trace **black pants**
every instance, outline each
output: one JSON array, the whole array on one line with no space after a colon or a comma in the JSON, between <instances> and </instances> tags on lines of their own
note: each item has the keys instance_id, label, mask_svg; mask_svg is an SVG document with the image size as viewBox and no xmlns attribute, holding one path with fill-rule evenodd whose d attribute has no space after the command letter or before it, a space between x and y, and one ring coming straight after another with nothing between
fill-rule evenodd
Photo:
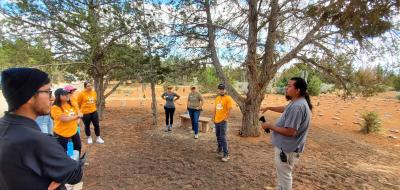
<instances>
[{"instance_id":1,"label":"black pants","mask_svg":"<svg viewBox=\"0 0 400 190\"><path fill-rule=\"evenodd\" d=\"M68 137L63 137L57 134L55 134L57 137L58 142L59 142L64 149L66 152L67 150L67 144L70 139L72 140L74 149L75 150L79 151L80 154L81 150L81 141L78 131L76 134L72 136L67 138Z\"/></svg>"},{"instance_id":2,"label":"black pants","mask_svg":"<svg viewBox=\"0 0 400 190\"><path fill-rule=\"evenodd\" d=\"M82 119L84 123L85 127L85 132L86 136L91 136L90 125L92 122L93 124L96 136L100 136L100 135L99 117L97 111L94 112L89 114L84 114Z\"/></svg>"},{"instance_id":3,"label":"black pants","mask_svg":"<svg viewBox=\"0 0 400 190\"><path fill-rule=\"evenodd\" d=\"M172 125L173 123L173 117L175 110L175 108L170 108L164 107L166 118L166 125L169 126L167 125Z\"/></svg>"}]
</instances>

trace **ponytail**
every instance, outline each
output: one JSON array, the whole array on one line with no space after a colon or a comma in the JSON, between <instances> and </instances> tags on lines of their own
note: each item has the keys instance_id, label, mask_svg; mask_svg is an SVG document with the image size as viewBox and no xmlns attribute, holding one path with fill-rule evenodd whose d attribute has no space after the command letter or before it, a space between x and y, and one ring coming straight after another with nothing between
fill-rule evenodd
<instances>
[{"instance_id":1,"label":"ponytail","mask_svg":"<svg viewBox=\"0 0 400 190\"><path fill-rule=\"evenodd\" d=\"M313 105L311 103L310 97L308 93L309 92L305 92L304 97L306 100L310 110L314 109L313 108Z\"/></svg>"}]
</instances>

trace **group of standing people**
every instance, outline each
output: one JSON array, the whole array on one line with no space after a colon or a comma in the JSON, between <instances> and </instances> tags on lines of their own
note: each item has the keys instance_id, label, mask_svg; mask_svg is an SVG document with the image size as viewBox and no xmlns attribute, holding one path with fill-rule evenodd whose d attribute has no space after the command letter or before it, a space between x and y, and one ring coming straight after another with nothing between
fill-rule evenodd
<instances>
[{"instance_id":1,"label":"group of standing people","mask_svg":"<svg viewBox=\"0 0 400 190\"><path fill-rule=\"evenodd\" d=\"M222 161L227 162L229 159L229 154L227 140L226 136L227 128L227 121L229 117L232 108L233 102L232 98L226 94L225 85L220 83L218 86L218 95L215 100L215 108L213 111L213 119L215 126L216 136L218 144L217 151L219 153L223 153ZM197 139L199 138L199 119L202 109L204 102L202 95L197 90L196 86L191 86L191 91L188 96L187 107L187 111L190 117L192 125L192 130L194 134L194 138ZM175 111L175 106L174 102L181 98L178 94L172 91L172 86L168 86L166 92L161 96L166 102L164 106L166 121L166 132L172 131L173 120L173 116Z\"/></svg>"},{"instance_id":2,"label":"group of standing people","mask_svg":"<svg viewBox=\"0 0 400 190\"><path fill-rule=\"evenodd\" d=\"M268 122L262 123L262 128L272 130L272 143L274 147L274 155L277 174L277 189L282 190L288 190L292 189L292 183L293 179L292 174L295 165L299 160L301 154L303 153L311 120L311 111L313 107L311 103L309 95L307 91L307 84L305 80L299 77L294 77L289 80L285 89L285 96L287 101L290 101L288 105L275 107L265 107L260 109L261 112L272 111L277 112L282 114L275 124ZM217 142L217 146L216 153L223 154L222 161L226 163L229 159L229 152L227 138L228 119L229 119L233 104L233 100L226 92L224 84L218 84L218 95L215 99L212 119L214 123ZM195 86L192 86L188 99L187 107L192 123L192 130L194 131L196 140L198 137L198 120L204 101L200 93L198 93ZM167 131L171 131L173 114L175 110L173 102L181 97L172 91L172 87L168 87L168 91L161 96L168 102L165 104ZM173 112L169 111L173 106Z\"/></svg>"},{"instance_id":3,"label":"group of standing people","mask_svg":"<svg viewBox=\"0 0 400 190\"><path fill-rule=\"evenodd\" d=\"M85 159L74 160L67 155L65 149L62 145L61 141L53 137L42 132L40 127L35 121L38 116L46 116L57 108L51 107L52 91L49 77L46 73L36 69L28 68L11 68L1 72L1 81L2 91L8 105L8 110L0 120L0 189L4 190L25 189L40 190L47 189L51 190L56 189L66 190L65 184L75 184L80 182L82 178ZM71 115L63 115L66 111L70 112L72 106L66 101L68 96L57 89L56 97L60 102L53 106L58 106L62 109L55 120L54 134L60 133L66 137L75 135L77 131L75 123L71 124L67 122L73 121L80 116L77 110L73 109L75 116ZM45 131L51 134L51 128ZM74 129L63 129L69 126Z\"/></svg>"},{"instance_id":4,"label":"group of standing people","mask_svg":"<svg viewBox=\"0 0 400 190\"><path fill-rule=\"evenodd\" d=\"M75 184L81 181L83 173L82 169L85 159L79 158L81 151L80 123L84 124L88 144L92 144L93 140L91 136L90 126L93 125L96 137L96 143L103 145L104 141L100 136L99 116L96 107L97 95L89 81L83 84L84 88L79 94L76 87L70 85L56 89L53 93L48 75L40 70L28 68L10 68L1 73L1 82L3 94L8 104L8 110L0 120L0 189L65 189L65 184ZM73 150L79 153L74 158L79 160L73 160L71 155L66 155L69 151L69 143L73 144ZM22 175L24 180L19 180Z\"/></svg>"},{"instance_id":5,"label":"group of standing people","mask_svg":"<svg viewBox=\"0 0 400 190\"><path fill-rule=\"evenodd\" d=\"M63 88L56 89L54 93L54 99L52 96L52 106L49 114L44 116L39 116L36 121L42 132L54 136L65 150L67 152L67 145L69 141L73 143L73 149L81 153L81 147L80 126L84 125L88 144L93 144L90 127L93 124L96 137L96 143L103 145L104 141L100 136L99 116L98 115L96 105L97 96L96 92L92 89L92 85L88 82L83 82L84 89L78 93L76 88L72 85L68 85Z\"/></svg>"},{"instance_id":6,"label":"group of standing people","mask_svg":"<svg viewBox=\"0 0 400 190\"><path fill-rule=\"evenodd\" d=\"M56 90L54 94L54 104L50 103L53 97L49 78L47 74L37 69L25 68L11 68L1 72L1 80L2 91L8 105L8 110L0 120L0 189L4 190L15 189L66 189L64 184L77 184L82 178L85 159L73 160L66 153L66 145L69 140L73 141L75 150L80 151L81 147L78 125L78 121L82 119L85 126L85 132L89 144L93 143L90 133L90 123L94 124L97 143L104 143L100 136L99 118L96 109L96 94L88 81L84 83L84 91L74 96L76 89L71 85ZM272 130L272 142L275 152L275 162L278 182L277 189L292 189L292 173L294 166L299 160L300 156L304 149L310 123L312 106L307 90L307 84L302 78L294 77L287 84L285 94L289 104L285 106L261 108L260 112L271 111L283 113L275 124L268 122L262 123L262 128ZM233 100L226 92L224 84L218 84L218 95L215 99L212 119L215 125L217 144L216 154L223 154L222 161L227 162L229 158L227 136L228 121L233 105ZM188 100L188 110L196 140L198 137L198 120L204 101L200 93L192 85ZM173 123L173 116L175 109L174 101L178 100L180 96L172 91L170 86L162 96L167 102L165 106L166 118L166 130L171 132ZM48 115L54 122L54 128L46 126ZM39 116L44 116L39 120Z\"/></svg>"}]
</instances>

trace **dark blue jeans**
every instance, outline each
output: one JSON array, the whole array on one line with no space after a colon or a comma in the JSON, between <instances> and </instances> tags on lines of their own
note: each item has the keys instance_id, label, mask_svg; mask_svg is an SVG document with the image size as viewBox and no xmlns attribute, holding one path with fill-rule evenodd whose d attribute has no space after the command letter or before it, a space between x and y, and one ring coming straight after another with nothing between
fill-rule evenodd
<instances>
[{"instance_id":1,"label":"dark blue jeans","mask_svg":"<svg viewBox=\"0 0 400 190\"><path fill-rule=\"evenodd\" d=\"M197 136L199 129L199 121L200 111L196 109L194 109L188 108L190 118L191 118L192 125L192 129Z\"/></svg>"},{"instance_id":2,"label":"dark blue jeans","mask_svg":"<svg viewBox=\"0 0 400 190\"><path fill-rule=\"evenodd\" d=\"M217 140L218 144L218 151L223 151L225 157L226 156L229 154L227 140L226 136L227 128L227 122L225 121L223 121L219 123L215 123L215 127Z\"/></svg>"}]
</instances>

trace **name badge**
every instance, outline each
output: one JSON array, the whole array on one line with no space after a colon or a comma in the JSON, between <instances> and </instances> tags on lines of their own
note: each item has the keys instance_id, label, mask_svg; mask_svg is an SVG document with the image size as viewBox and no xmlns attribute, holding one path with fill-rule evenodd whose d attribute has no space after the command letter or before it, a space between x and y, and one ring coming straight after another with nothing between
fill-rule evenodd
<instances>
[{"instance_id":1,"label":"name badge","mask_svg":"<svg viewBox=\"0 0 400 190\"><path fill-rule=\"evenodd\" d=\"M94 103L94 98L92 97L88 97L87 103L92 104Z\"/></svg>"},{"instance_id":2,"label":"name badge","mask_svg":"<svg viewBox=\"0 0 400 190\"><path fill-rule=\"evenodd\" d=\"M218 102L216 106L217 111L218 110L222 110L223 108L222 102Z\"/></svg>"}]
</instances>

